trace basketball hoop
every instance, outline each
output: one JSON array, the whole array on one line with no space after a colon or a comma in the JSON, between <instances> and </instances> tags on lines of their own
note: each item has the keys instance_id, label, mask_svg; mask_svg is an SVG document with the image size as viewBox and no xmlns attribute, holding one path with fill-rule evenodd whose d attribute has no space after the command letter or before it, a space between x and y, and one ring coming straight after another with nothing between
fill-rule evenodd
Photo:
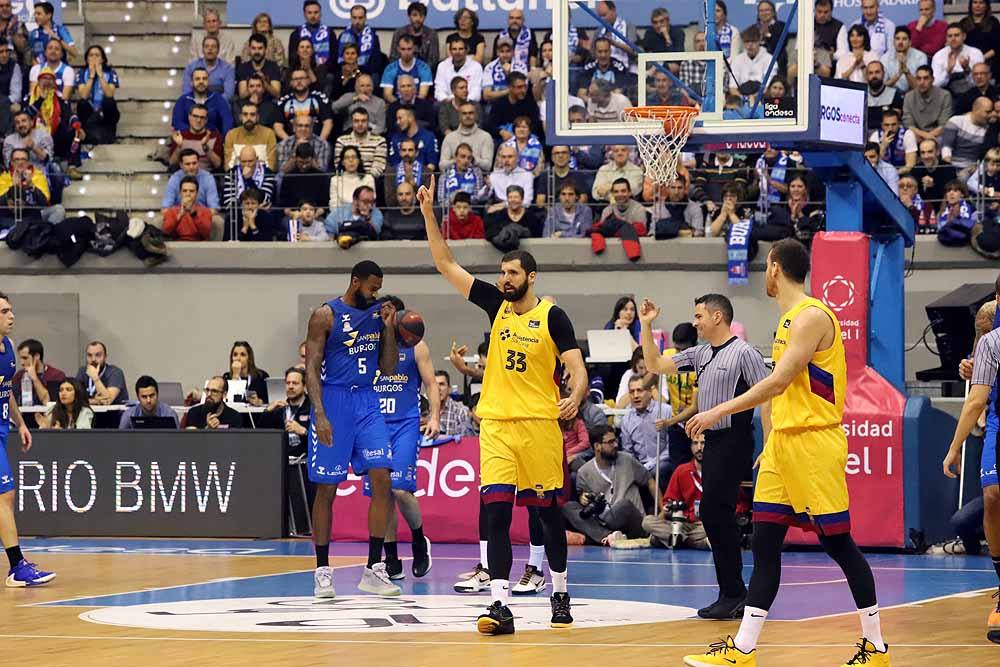
<instances>
[{"instance_id":1,"label":"basketball hoop","mask_svg":"<svg viewBox=\"0 0 1000 667\"><path fill-rule=\"evenodd\" d=\"M621 113L621 121L632 124L634 138L648 178L658 185L669 184L676 176L676 168L680 152L686 143L700 109L696 107L682 106L646 106L625 109Z\"/></svg>"}]
</instances>

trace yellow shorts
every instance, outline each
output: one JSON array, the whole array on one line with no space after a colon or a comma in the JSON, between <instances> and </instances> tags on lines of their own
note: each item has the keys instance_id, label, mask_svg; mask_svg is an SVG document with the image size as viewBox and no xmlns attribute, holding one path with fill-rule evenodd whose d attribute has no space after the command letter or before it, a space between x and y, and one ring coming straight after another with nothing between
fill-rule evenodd
<instances>
[{"instance_id":1,"label":"yellow shorts","mask_svg":"<svg viewBox=\"0 0 1000 667\"><path fill-rule=\"evenodd\" d=\"M518 505L550 505L561 496L564 479L564 455L562 434L557 421L544 419L502 420L483 419L480 428L480 458L481 496L484 503L517 501Z\"/></svg>"},{"instance_id":2,"label":"yellow shorts","mask_svg":"<svg viewBox=\"0 0 1000 667\"><path fill-rule=\"evenodd\" d=\"M754 522L768 522L794 526L826 535L850 532L849 501L845 470L849 445L840 425L833 427L792 431L772 431L765 447L754 490L753 516Z\"/></svg>"}]
</instances>

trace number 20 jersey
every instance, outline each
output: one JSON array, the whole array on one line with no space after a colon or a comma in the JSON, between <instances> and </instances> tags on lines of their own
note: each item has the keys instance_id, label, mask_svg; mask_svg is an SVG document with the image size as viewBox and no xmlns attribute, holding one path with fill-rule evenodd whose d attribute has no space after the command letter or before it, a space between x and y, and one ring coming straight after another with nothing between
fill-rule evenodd
<instances>
[{"instance_id":1,"label":"number 20 jersey","mask_svg":"<svg viewBox=\"0 0 1000 667\"><path fill-rule=\"evenodd\" d=\"M420 420L420 408L419 391L421 379L414 355L414 348L399 346L399 359L395 372L388 376L378 374L375 385L375 390L379 397L380 407L386 422L393 422L411 419Z\"/></svg>"}]
</instances>

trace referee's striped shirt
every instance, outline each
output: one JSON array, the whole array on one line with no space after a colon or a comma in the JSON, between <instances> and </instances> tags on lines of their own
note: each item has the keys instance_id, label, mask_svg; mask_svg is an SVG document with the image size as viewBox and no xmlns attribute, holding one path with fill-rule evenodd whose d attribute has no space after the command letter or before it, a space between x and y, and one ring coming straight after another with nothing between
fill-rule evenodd
<instances>
[{"instance_id":1,"label":"referee's striped shirt","mask_svg":"<svg viewBox=\"0 0 1000 667\"><path fill-rule=\"evenodd\" d=\"M697 374L698 390L698 411L705 411L744 393L752 386L768 376L769 372L759 351L741 339L734 336L721 346L713 347L708 344L698 345L680 352L671 358L679 371L693 371ZM714 430L729 428L748 428L752 422L753 409L725 417L709 429Z\"/></svg>"},{"instance_id":2,"label":"referee's striped shirt","mask_svg":"<svg viewBox=\"0 0 1000 667\"><path fill-rule=\"evenodd\" d=\"M1000 329L995 329L982 336L977 345L974 356L974 365L971 383L993 387L995 383L1000 367Z\"/></svg>"}]
</instances>

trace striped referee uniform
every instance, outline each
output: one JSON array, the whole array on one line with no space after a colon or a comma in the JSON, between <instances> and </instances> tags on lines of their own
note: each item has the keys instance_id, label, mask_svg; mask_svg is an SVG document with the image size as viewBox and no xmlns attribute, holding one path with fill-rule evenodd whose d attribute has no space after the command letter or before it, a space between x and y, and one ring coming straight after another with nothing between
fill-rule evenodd
<instances>
[{"instance_id":1,"label":"striped referee uniform","mask_svg":"<svg viewBox=\"0 0 1000 667\"><path fill-rule=\"evenodd\" d=\"M746 589L742 576L742 560L739 529L736 522L735 510L740 484L751 469L754 449L753 409L728 416L706 431L702 467L703 488L700 513L712 550L721 596L725 598L745 598ZM671 358L679 371L693 371L697 374L699 412L703 412L744 393L752 386L768 376L769 372L759 351L734 336L718 347L703 344L682 351Z\"/></svg>"}]
</instances>

